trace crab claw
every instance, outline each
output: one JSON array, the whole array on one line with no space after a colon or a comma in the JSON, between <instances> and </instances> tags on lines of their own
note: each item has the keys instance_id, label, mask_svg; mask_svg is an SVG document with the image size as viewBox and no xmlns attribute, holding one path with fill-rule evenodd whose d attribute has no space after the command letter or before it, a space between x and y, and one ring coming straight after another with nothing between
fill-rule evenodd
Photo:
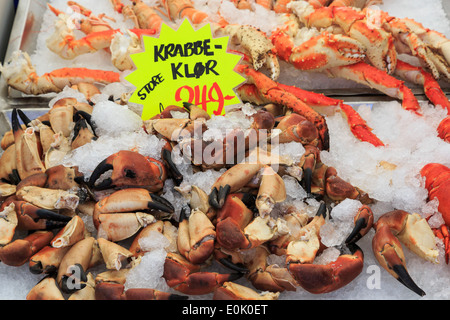
<instances>
[{"instance_id":1,"label":"crab claw","mask_svg":"<svg viewBox=\"0 0 450 320\"><path fill-rule=\"evenodd\" d=\"M355 199L360 201L364 204L370 204L373 200L369 198L368 194L362 190L352 185L348 182L339 177L335 168L327 166L320 162L316 164L315 170L313 173L313 187L312 192L320 194L324 193L332 200L338 202L342 201L348 198L351 199Z\"/></svg>"},{"instance_id":2,"label":"crab claw","mask_svg":"<svg viewBox=\"0 0 450 320\"><path fill-rule=\"evenodd\" d=\"M71 218L67 216L59 214L49 210L40 208L36 206L25 201L13 201L18 220L17 230L49 230L64 227ZM2 209L4 204L9 204L9 200L2 205Z\"/></svg>"},{"instance_id":3,"label":"crab claw","mask_svg":"<svg viewBox=\"0 0 450 320\"><path fill-rule=\"evenodd\" d=\"M224 248L232 250L238 248L246 248L250 246L243 232L242 233L243 228L249 224L253 218L253 212L245 205L247 194L230 194L226 199L224 206L217 212L217 221L216 226L217 238L217 242Z\"/></svg>"},{"instance_id":4,"label":"crab claw","mask_svg":"<svg viewBox=\"0 0 450 320\"><path fill-rule=\"evenodd\" d=\"M365 235L371 228L373 224L373 215L372 211L369 206L365 205L360 207L354 219L355 226L345 241L346 244L355 243Z\"/></svg>"},{"instance_id":5,"label":"crab claw","mask_svg":"<svg viewBox=\"0 0 450 320\"><path fill-rule=\"evenodd\" d=\"M89 187L101 190L110 188L133 187L138 187L145 188L153 192L161 190L167 175L166 169L162 163L154 159L142 155L137 152L123 150L110 156L101 162L93 171L88 182ZM99 180L100 176L111 169L113 174L96 185L95 183Z\"/></svg>"},{"instance_id":6,"label":"crab claw","mask_svg":"<svg viewBox=\"0 0 450 320\"><path fill-rule=\"evenodd\" d=\"M261 182L258 194L256 200L256 206L258 209L261 216L264 217L269 214L272 210L276 203L284 201L286 198L286 191L284 182L282 178L274 171L272 167L267 166L263 169Z\"/></svg>"},{"instance_id":7,"label":"crab claw","mask_svg":"<svg viewBox=\"0 0 450 320\"><path fill-rule=\"evenodd\" d=\"M58 269L56 280L62 291L66 293L72 293L82 289L86 286L87 276L87 269L92 266L93 261L98 261L94 256L100 254L97 242L94 237L87 237L72 246L63 258Z\"/></svg>"},{"instance_id":8,"label":"crab claw","mask_svg":"<svg viewBox=\"0 0 450 320\"><path fill-rule=\"evenodd\" d=\"M217 180L212 187L211 192L209 196L209 202L214 208L219 209L223 206L226 198L228 194L233 193L239 190L252 180L252 178L265 166L260 163L239 163L229 169L223 174Z\"/></svg>"},{"instance_id":9,"label":"crab claw","mask_svg":"<svg viewBox=\"0 0 450 320\"><path fill-rule=\"evenodd\" d=\"M423 219L417 214L409 214L408 212L400 210L396 210L387 213L380 217L375 226L376 233L373 238L372 245L375 256L382 267L409 289L421 296L425 295L425 292L417 286L408 273L405 264L405 259L400 241L408 247L412 251L421 257L433 263L437 263L438 251L436 247L435 238L434 234L425 219Z\"/></svg>"},{"instance_id":10,"label":"crab claw","mask_svg":"<svg viewBox=\"0 0 450 320\"><path fill-rule=\"evenodd\" d=\"M178 237L178 249L181 254L191 262L194 264L200 264L205 262L210 257L214 250L214 244L216 236L215 228L205 213L199 210L193 210L187 217L186 206L181 210Z\"/></svg>"},{"instance_id":11,"label":"crab claw","mask_svg":"<svg viewBox=\"0 0 450 320\"><path fill-rule=\"evenodd\" d=\"M214 291L213 300L277 300L280 294L281 293L275 293L269 292L259 293L254 290L244 286L231 282L226 282Z\"/></svg>"},{"instance_id":12,"label":"crab claw","mask_svg":"<svg viewBox=\"0 0 450 320\"><path fill-rule=\"evenodd\" d=\"M70 209L74 211L77 207L79 203L80 199L77 195L73 194L69 191L62 190L58 189L50 189L32 186L26 186L16 191L17 198L33 204L41 208L50 210L59 209Z\"/></svg>"},{"instance_id":13,"label":"crab claw","mask_svg":"<svg viewBox=\"0 0 450 320\"><path fill-rule=\"evenodd\" d=\"M233 281L243 276L243 274L238 273L224 274L220 274L212 272L196 272L200 270L200 265L194 265L176 253L167 253L166 260L164 266L164 272L163 276L170 287L182 293L196 295L206 294L210 293L227 281Z\"/></svg>"},{"instance_id":14,"label":"crab claw","mask_svg":"<svg viewBox=\"0 0 450 320\"><path fill-rule=\"evenodd\" d=\"M143 210L155 210L170 213L174 213L174 208L170 202L159 196L152 194L148 190L140 188L130 188L117 191L97 202L94 209L93 218L96 227L99 228L98 219L100 214L111 213L125 213Z\"/></svg>"},{"instance_id":15,"label":"crab claw","mask_svg":"<svg viewBox=\"0 0 450 320\"><path fill-rule=\"evenodd\" d=\"M67 167L63 165L59 165L47 169L44 173L37 173L27 177L20 182L17 186L17 190L27 186L33 186L42 188L55 189L68 190L72 189L74 190L79 188L79 184L77 182L78 179L82 179L83 175L78 171L77 167Z\"/></svg>"},{"instance_id":16,"label":"crab claw","mask_svg":"<svg viewBox=\"0 0 450 320\"><path fill-rule=\"evenodd\" d=\"M23 239L19 239L12 242L3 247L0 247L0 261L6 265L15 266L20 266L24 264L37 252L50 243L50 242L53 237L53 233L49 231L36 231Z\"/></svg>"},{"instance_id":17,"label":"crab claw","mask_svg":"<svg viewBox=\"0 0 450 320\"><path fill-rule=\"evenodd\" d=\"M133 288L125 290L125 286L121 284L111 283L107 283L103 282L96 285L95 288L95 296L96 300L183 300L188 299L188 296L184 296L160 291L148 288Z\"/></svg>"},{"instance_id":18,"label":"crab claw","mask_svg":"<svg viewBox=\"0 0 450 320\"><path fill-rule=\"evenodd\" d=\"M63 247L57 248L50 246L46 246L30 258L29 265L29 269L31 273L36 274L40 274L44 273L47 274L51 274L56 273L58 269L61 262L63 258L70 248L71 247Z\"/></svg>"},{"instance_id":19,"label":"crab claw","mask_svg":"<svg viewBox=\"0 0 450 320\"><path fill-rule=\"evenodd\" d=\"M33 128L29 127L24 130L20 124L18 118L18 113L17 109L13 109L11 117L11 123L14 136L16 156L16 163L17 169L20 179L23 179L36 173L45 172L45 168L41 160L41 153L40 146Z\"/></svg>"},{"instance_id":20,"label":"crab claw","mask_svg":"<svg viewBox=\"0 0 450 320\"><path fill-rule=\"evenodd\" d=\"M127 213L122 213L100 214L98 217L98 221L94 221L95 225L98 225L98 235L102 237L111 241L119 241L130 238L135 234L142 228L156 221L153 215L142 212L129 212Z\"/></svg>"},{"instance_id":21,"label":"crab claw","mask_svg":"<svg viewBox=\"0 0 450 320\"><path fill-rule=\"evenodd\" d=\"M0 157L0 181L16 185L21 181L19 174L17 169L16 158L15 144L12 144L4 151Z\"/></svg>"}]
</instances>

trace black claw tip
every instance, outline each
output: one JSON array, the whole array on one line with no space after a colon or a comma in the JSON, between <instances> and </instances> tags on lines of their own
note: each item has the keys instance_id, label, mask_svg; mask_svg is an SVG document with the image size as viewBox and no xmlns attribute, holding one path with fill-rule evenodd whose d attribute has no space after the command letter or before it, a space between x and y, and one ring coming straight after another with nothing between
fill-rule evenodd
<instances>
[{"instance_id":1,"label":"black claw tip","mask_svg":"<svg viewBox=\"0 0 450 320\"><path fill-rule=\"evenodd\" d=\"M113 170L113 166L111 164L107 163L107 159L106 159L99 163L99 164L94 170L90 177L88 182L88 186L91 188L94 187L95 183L100 177L102 174L109 170Z\"/></svg>"},{"instance_id":2,"label":"black claw tip","mask_svg":"<svg viewBox=\"0 0 450 320\"><path fill-rule=\"evenodd\" d=\"M350 234L345 241L346 244L352 243L356 243L358 240L362 238L360 231L367 226L367 222L365 219L361 218L355 222L355 225L353 229Z\"/></svg>"},{"instance_id":3,"label":"black claw tip","mask_svg":"<svg viewBox=\"0 0 450 320\"><path fill-rule=\"evenodd\" d=\"M219 189L218 196L218 203L220 208L222 208L226 199L226 198L230 192L231 186L229 185L225 185L223 188L222 185Z\"/></svg>"},{"instance_id":4,"label":"black claw tip","mask_svg":"<svg viewBox=\"0 0 450 320\"><path fill-rule=\"evenodd\" d=\"M169 300L188 300L189 298L189 296L175 294L171 294L168 299Z\"/></svg>"},{"instance_id":5,"label":"black claw tip","mask_svg":"<svg viewBox=\"0 0 450 320\"><path fill-rule=\"evenodd\" d=\"M401 283L414 292L420 296L424 296L425 292L419 287L416 284L412 279L408 273L405 267L401 265L395 265L393 268L394 272L398 275L398 279Z\"/></svg>"},{"instance_id":6,"label":"black claw tip","mask_svg":"<svg viewBox=\"0 0 450 320\"><path fill-rule=\"evenodd\" d=\"M305 191L308 193L306 194L311 194L312 184L312 177L313 173L311 168L305 168L304 171L303 179Z\"/></svg>"},{"instance_id":7,"label":"black claw tip","mask_svg":"<svg viewBox=\"0 0 450 320\"><path fill-rule=\"evenodd\" d=\"M316 215L317 216L322 216L325 220L327 217L327 208L325 203L323 202L321 202L317 212Z\"/></svg>"},{"instance_id":8,"label":"black claw tip","mask_svg":"<svg viewBox=\"0 0 450 320\"><path fill-rule=\"evenodd\" d=\"M183 176L180 172L175 164L172 159L172 154L169 150L165 149L164 149L162 153L162 157L166 166L168 169L176 185L178 186L181 184L183 180Z\"/></svg>"},{"instance_id":9,"label":"black claw tip","mask_svg":"<svg viewBox=\"0 0 450 320\"><path fill-rule=\"evenodd\" d=\"M230 269L239 273L248 273L249 271L249 270L240 264L236 264L232 262L229 258L221 258L223 259L219 259L219 262L226 267Z\"/></svg>"}]
</instances>

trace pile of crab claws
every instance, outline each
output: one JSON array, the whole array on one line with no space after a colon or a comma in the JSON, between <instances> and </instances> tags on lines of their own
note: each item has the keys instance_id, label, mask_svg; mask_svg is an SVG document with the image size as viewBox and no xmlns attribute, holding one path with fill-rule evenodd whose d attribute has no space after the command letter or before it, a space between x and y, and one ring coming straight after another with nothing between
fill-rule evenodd
<instances>
[{"instance_id":1,"label":"pile of crab claws","mask_svg":"<svg viewBox=\"0 0 450 320\"><path fill-rule=\"evenodd\" d=\"M226 185L224 186L220 186L218 191L217 187L214 187L211 192L209 196L209 203L213 208L218 209L222 208L229 193L230 193L231 187L230 185Z\"/></svg>"},{"instance_id":2,"label":"pile of crab claws","mask_svg":"<svg viewBox=\"0 0 450 320\"><path fill-rule=\"evenodd\" d=\"M318 209L316 213L316 216L320 217L321 216L325 219L327 219L328 213L329 211L325 202L323 201L321 201Z\"/></svg>"},{"instance_id":3,"label":"pile of crab claws","mask_svg":"<svg viewBox=\"0 0 450 320\"><path fill-rule=\"evenodd\" d=\"M303 186L308 195L309 195L313 196L311 190L312 190L312 186L313 172L311 168L304 168L303 173L303 179L302 177Z\"/></svg>"}]
</instances>

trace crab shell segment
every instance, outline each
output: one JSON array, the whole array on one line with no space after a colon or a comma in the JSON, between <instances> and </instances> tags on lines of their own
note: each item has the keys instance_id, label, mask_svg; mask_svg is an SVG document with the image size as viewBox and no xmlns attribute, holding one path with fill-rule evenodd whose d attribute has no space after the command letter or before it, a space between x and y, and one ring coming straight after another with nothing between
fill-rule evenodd
<instances>
[{"instance_id":1,"label":"crab shell segment","mask_svg":"<svg viewBox=\"0 0 450 320\"><path fill-rule=\"evenodd\" d=\"M25 186L18 190L16 194L17 198L33 204L38 207L49 210L60 209L69 209L75 211L79 203L79 197L75 194L69 191L58 189L51 189L32 186Z\"/></svg>"},{"instance_id":2,"label":"crab shell segment","mask_svg":"<svg viewBox=\"0 0 450 320\"><path fill-rule=\"evenodd\" d=\"M205 213L199 210L193 210L187 218L185 212L183 209L180 215L180 220L177 240L179 252L192 263L197 264L202 264L210 257L214 250L214 244L216 236L215 227L206 215Z\"/></svg>"},{"instance_id":3,"label":"crab shell segment","mask_svg":"<svg viewBox=\"0 0 450 320\"><path fill-rule=\"evenodd\" d=\"M166 167L158 160L144 156L137 152L125 150L123 150L110 156L101 162L94 170L89 180L88 185L93 188L99 189L129 187L139 187L146 188L153 192L161 190L167 175ZM99 180L100 176L111 169L112 171L111 177L105 179L96 185L95 183Z\"/></svg>"},{"instance_id":4,"label":"crab shell segment","mask_svg":"<svg viewBox=\"0 0 450 320\"><path fill-rule=\"evenodd\" d=\"M140 188L129 188L116 191L96 203L94 209L93 216L94 224L98 230L100 223L99 219L102 214L127 213L138 211L152 211L170 213L174 212L173 206L165 199L151 193L146 189ZM125 219L133 219L129 217ZM150 217L148 217L147 221L149 221Z\"/></svg>"},{"instance_id":5,"label":"crab shell segment","mask_svg":"<svg viewBox=\"0 0 450 320\"><path fill-rule=\"evenodd\" d=\"M45 167L41 160L42 149L36 135L34 128L29 127L24 130L20 125L18 119L17 110L13 109L11 120L14 135L16 158L16 167L21 180L36 173L45 172Z\"/></svg>"}]
</instances>

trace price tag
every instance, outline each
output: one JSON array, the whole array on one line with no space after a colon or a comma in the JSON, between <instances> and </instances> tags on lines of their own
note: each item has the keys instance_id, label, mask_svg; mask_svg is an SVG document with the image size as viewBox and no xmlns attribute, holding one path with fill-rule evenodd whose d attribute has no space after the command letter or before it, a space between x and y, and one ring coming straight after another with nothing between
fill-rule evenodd
<instances>
[{"instance_id":1,"label":"price tag","mask_svg":"<svg viewBox=\"0 0 450 320\"><path fill-rule=\"evenodd\" d=\"M127 76L126 80L133 84L136 89L128 101L143 105L142 119L146 120L160 113L162 109L170 105L176 105L181 106L183 102L188 102L203 108L209 115L224 115L226 106L241 103L233 89L246 80L233 70L242 57L227 51L228 37L213 38L209 24L195 31L189 21L185 19L178 29L174 30L163 23L159 38L147 36L143 36L144 51L130 56L136 66L136 70Z\"/></svg>"}]
</instances>

